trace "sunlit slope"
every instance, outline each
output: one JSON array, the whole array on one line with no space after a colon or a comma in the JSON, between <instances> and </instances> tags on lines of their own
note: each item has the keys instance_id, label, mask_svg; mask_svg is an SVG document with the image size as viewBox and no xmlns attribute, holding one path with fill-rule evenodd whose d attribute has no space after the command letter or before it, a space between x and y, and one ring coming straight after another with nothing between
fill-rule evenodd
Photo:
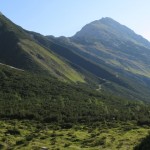
<instances>
[{"instance_id":1,"label":"sunlit slope","mask_svg":"<svg viewBox=\"0 0 150 150\"><path fill-rule=\"evenodd\" d=\"M82 82L84 82L84 77L70 66L70 65L59 57L57 56L49 50L49 51L35 42L22 28L17 26L9 20L4 16L0 14L0 62L6 64L22 69L27 70L33 72L41 73L45 73L53 75L58 78L63 80L77 82L77 81Z\"/></svg>"}]
</instances>

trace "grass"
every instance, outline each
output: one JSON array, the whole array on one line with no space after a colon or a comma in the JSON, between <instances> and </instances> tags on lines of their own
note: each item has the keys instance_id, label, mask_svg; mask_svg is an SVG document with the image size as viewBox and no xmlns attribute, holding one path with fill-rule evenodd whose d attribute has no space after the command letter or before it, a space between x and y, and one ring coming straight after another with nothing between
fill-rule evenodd
<instances>
[{"instance_id":1,"label":"grass","mask_svg":"<svg viewBox=\"0 0 150 150\"><path fill-rule=\"evenodd\" d=\"M19 44L21 47L23 49L32 56L35 62L39 64L40 67L48 71L55 76L59 78L65 79L68 80L75 82L85 82L84 79L83 75L82 75L73 69L64 61L63 61L54 54L52 52L48 51L39 45L32 41L30 41L26 39L22 40L21 40Z\"/></svg>"},{"instance_id":2,"label":"grass","mask_svg":"<svg viewBox=\"0 0 150 150\"><path fill-rule=\"evenodd\" d=\"M102 124L96 127L87 126L83 125L76 125L69 129L63 129L56 125L47 124L43 124L38 122L28 121L29 120L23 121L12 120L10 121L0 121L0 149L4 150L8 149L19 150L39 150L43 147L46 147L50 149L57 150L97 150L101 149L108 150L118 150L116 149L125 150L131 150L147 135L150 130L148 127L141 127L137 126L132 123L121 123L115 124L111 127L104 124Z\"/></svg>"}]
</instances>

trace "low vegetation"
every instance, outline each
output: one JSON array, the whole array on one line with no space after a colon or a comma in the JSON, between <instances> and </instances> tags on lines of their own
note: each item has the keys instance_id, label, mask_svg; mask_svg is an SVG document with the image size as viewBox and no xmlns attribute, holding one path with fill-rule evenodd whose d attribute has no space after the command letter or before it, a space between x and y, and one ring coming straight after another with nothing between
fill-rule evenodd
<instances>
[{"instance_id":1,"label":"low vegetation","mask_svg":"<svg viewBox=\"0 0 150 150\"><path fill-rule=\"evenodd\" d=\"M80 149L87 150L100 150L98 149L109 150L107 149L115 150L119 149L124 150L132 150L135 146L135 145L139 144L140 140L147 135L150 129L147 127L141 127L136 125L132 122L125 122L127 123L119 122L115 122L110 124L104 123L97 124L97 126L75 125L70 128L66 128L62 126L59 126L55 124L42 123L38 122L25 120L21 121L13 120L9 120L5 121L0 121L0 129L1 127L0 136L0 149L19 150L40 150L45 148L55 150L76 150Z\"/></svg>"}]
</instances>

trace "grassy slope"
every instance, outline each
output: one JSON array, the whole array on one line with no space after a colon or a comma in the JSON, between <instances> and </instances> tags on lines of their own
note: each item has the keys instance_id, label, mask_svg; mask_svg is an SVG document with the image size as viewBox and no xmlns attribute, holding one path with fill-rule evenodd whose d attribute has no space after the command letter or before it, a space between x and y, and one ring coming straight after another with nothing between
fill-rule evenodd
<instances>
[{"instance_id":1,"label":"grassy slope","mask_svg":"<svg viewBox=\"0 0 150 150\"><path fill-rule=\"evenodd\" d=\"M40 46L36 43L27 39L23 39L25 40L21 40L19 44L22 49L26 51L26 52L32 56L33 60L37 63L43 68L48 71L53 75L59 78L60 78L76 82L76 81L83 82L84 82L84 77L80 74L78 73L69 66L69 65L59 58L53 53L44 49L44 48Z\"/></svg>"},{"instance_id":2,"label":"grassy slope","mask_svg":"<svg viewBox=\"0 0 150 150\"><path fill-rule=\"evenodd\" d=\"M122 86L128 86L122 79L118 78L112 70L107 70L109 69L104 66L99 64L92 63L94 62L89 61L88 56L87 58L83 57L82 56L77 54L74 49L74 52L73 53L71 46L64 43L60 43L59 41L50 38L50 40L47 38L37 33L31 32L29 32L34 38L36 40L42 45L48 48L48 49L52 49L53 52L56 53L61 56L65 59L67 60L74 66L79 70L81 69L85 71L86 71L85 76L85 77L88 76L92 75L98 79L101 79L98 81L101 81L103 79L110 80L108 81L114 82Z\"/></svg>"},{"instance_id":3,"label":"grassy slope","mask_svg":"<svg viewBox=\"0 0 150 150\"><path fill-rule=\"evenodd\" d=\"M149 49L135 44L131 44L130 42L127 42L123 44L116 48L114 47L108 47L107 49L107 45L105 46L98 43L91 45L89 45L85 43L82 44L78 43L73 43L74 45L74 50L84 56L89 58L92 61L98 64L104 63L103 64L103 65L108 67L111 68L109 69L114 68L117 73L117 68L121 69L133 74L138 75L144 76L149 78L150 76L150 70L146 67L150 64L149 60L150 52L149 54ZM111 41L107 42L110 43L111 43Z\"/></svg>"},{"instance_id":4,"label":"grassy slope","mask_svg":"<svg viewBox=\"0 0 150 150\"><path fill-rule=\"evenodd\" d=\"M3 16L1 14L0 17L0 23L1 21L2 25L0 28L0 33L1 31L0 38L0 61L3 63L22 69L28 70L33 72L44 73L46 72L55 76L63 80L77 82L84 82L84 77L70 66L69 65L69 64L60 58L50 51L39 45L34 41L31 38L23 29L19 27L14 24L9 20Z\"/></svg>"}]
</instances>

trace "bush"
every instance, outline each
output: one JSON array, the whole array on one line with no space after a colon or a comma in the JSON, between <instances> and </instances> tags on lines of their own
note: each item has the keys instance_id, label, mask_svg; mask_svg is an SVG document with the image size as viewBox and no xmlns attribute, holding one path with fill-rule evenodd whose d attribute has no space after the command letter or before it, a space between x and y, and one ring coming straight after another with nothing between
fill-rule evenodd
<instances>
[{"instance_id":1,"label":"bush","mask_svg":"<svg viewBox=\"0 0 150 150\"><path fill-rule=\"evenodd\" d=\"M3 149L4 145L0 143L0 149Z\"/></svg>"},{"instance_id":2,"label":"bush","mask_svg":"<svg viewBox=\"0 0 150 150\"><path fill-rule=\"evenodd\" d=\"M134 148L134 150L150 150L150 135L147 136L147 137L143 139L141 143Z\"/></svg>"},{"instance_id":3,"label":"bush","mask_svg":"<svg viewBox=\"0 0 150 150\"><path fill-rule=\"evenodd\" d=\"M7 134L16 135L20 135L20 131L19 130L14 128L15 129L9 129L4 133Z\"/></svg>"},{"instance_id":4,"label":"bush","mask_svg":"<svg viewBox=\"0 0 150 150\"><path fill-rule=\"evenodd\" d=\"M65 143L64 147L68 147L72 144L69 143Z\"/></svg>"},{"instance_id":5,"label":"bush","mask_svg":"<svg viewBox=\"0 0 150 150\"><path fill-rule=\"evenodd\" d=\"M69 129L73 127L73 124L71 123L65 123L61 125L61 128L64 129Z\"/></svg>"},{"instance_id":6,"label":"bush","mask_svg":"<svg viewBox=\"0 0 150 150\"><path fill-rule=\"evenodd\" d=\"M21 145L25 143L27 141L23 140L20 140L16 142L16 145Z\"/></svg>"}]
</instances>

